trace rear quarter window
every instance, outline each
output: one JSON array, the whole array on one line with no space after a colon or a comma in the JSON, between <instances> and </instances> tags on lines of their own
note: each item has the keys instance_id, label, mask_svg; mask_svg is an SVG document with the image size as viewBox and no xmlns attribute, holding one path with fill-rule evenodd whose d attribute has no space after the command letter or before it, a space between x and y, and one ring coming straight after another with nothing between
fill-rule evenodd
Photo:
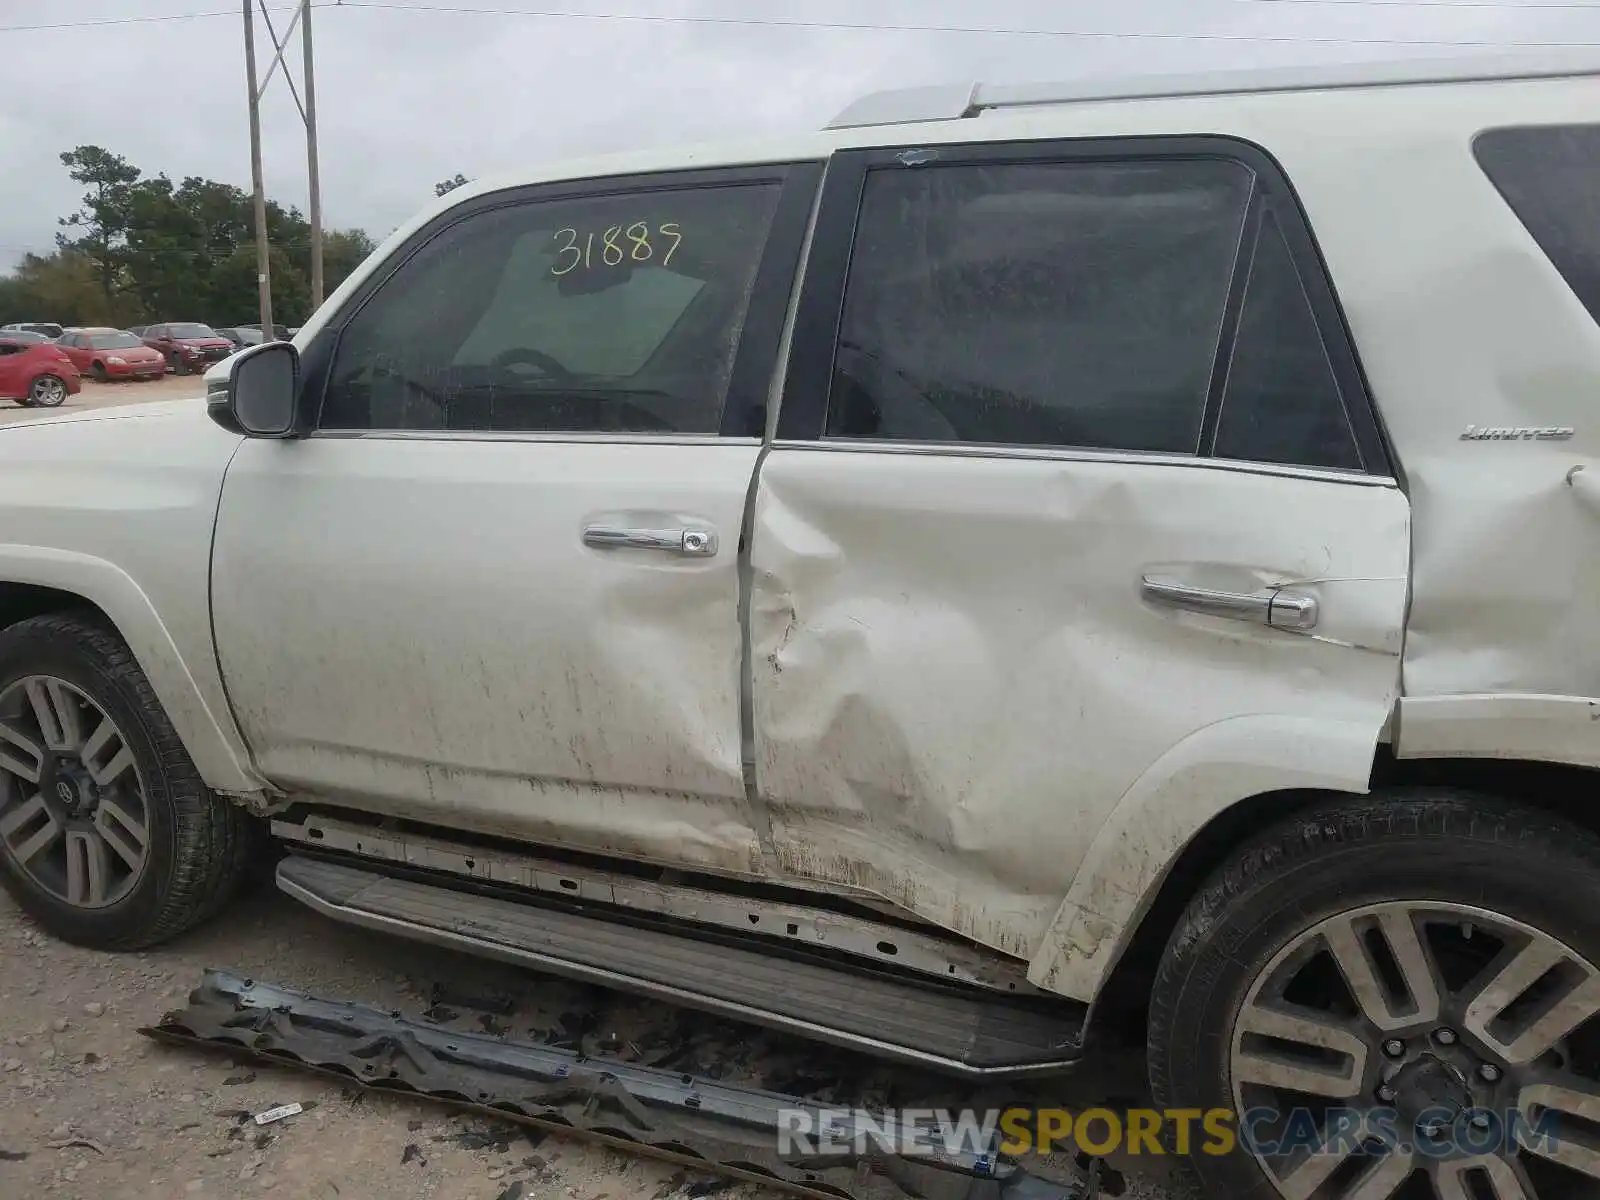
<instances>
[{"instance_id":1,"label":"rear quarter window","mask_svg":"<svg viewBox=\"0 0 1600 1200\"><path fill-rule=\"evenodd\" d=\"M1483 132L1474 141L1474 152L1480 166L1592 316L1600 322L1600 124L1503 128Z\"/></svg>"}]
</instances>

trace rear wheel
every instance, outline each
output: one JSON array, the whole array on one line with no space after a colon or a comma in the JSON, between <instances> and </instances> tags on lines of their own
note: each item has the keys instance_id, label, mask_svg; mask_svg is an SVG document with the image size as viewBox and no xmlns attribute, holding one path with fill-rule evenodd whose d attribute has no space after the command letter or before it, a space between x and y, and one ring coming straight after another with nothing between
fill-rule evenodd
<instances>
[{"instance_id":1,"label":"rear wheel","mask_svg":"<svg viewBox=\"0 0 1600 1200\"><path fill-rule=\"evenodd\" d=\"M65 382L58 376L47 374L40 376L33 381L29 390L29 400L33 406L46 407L60 406L66 399L68 392Z\"/></svg>"},{"instance_id":2,"label":"rear wheel","mask_svg":"<svg viewBox=\"0 0 1600 1200\"><path fill-rule=\"evenodd\" d=\"M1600 843L1580 829L1491 798L1458 794L1414 793L1331 803L1270 833L1235 859L1195 900L1168 947L1151 1003L1150 1071L1158 1107L1231 1110L1239 1116L1240 1150L1227 1156L1193 1155L1192 1166L1213 1194L1246 1200L1575 1200L1600 1195L1600 923Z\"/></svg>"},{"instance_id":3,"label":"rear wheel","mask_svg":"<svg viewBox=\"0 0 1600 1200\"><path fill-rule=\"evenodd\" d=\"M131 653L118 637L92 614L55 614L27 620L0 632L0 879L22 908L53 935L77 944L110 949L136 949L163 942L206 918L228 899L259 845L259 822L207 790Z\"/></svg>"}]
</instances>

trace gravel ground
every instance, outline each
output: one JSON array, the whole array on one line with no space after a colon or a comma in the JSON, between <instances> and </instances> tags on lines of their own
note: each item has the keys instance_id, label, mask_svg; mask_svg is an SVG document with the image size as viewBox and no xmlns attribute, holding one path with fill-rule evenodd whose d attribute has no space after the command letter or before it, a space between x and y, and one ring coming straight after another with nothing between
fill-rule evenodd
<instances>
[{"instance_id":1,"label":"gravel ground","mask_svg":"<svg viewBox=\"0 0 1600 1200\"><path fill-rule=\"evenodd\" d=\"M169 376L157 380L112 382L103 384L87 379L83 380L83 389L78 395L69 397L59 408L46 410L22 407L12 402L0 400L0 424L31 419L54 413L65 413L124 404L203 395L203 382L199 376Z\"/></svg>"},{"instance_id":2,"label":"gravel ground","mask_svg":"<svg viewBox=\"0 0 1600 1200\"><path fill-rule=\"evenodd\" d=\"M135 955L108 955L67 946L44 935L0 893L0 1196L147 1200L266 1195L312 1200L614 1200L721 1195L730 1200L765 1200L779 1193L682 1171L677 1167L392 1098L363 1095L322 1080L154 1043L135 1032L181 1004L203 969L212 965L331 998L351 999L417 1014L429 1007L433 985L442 979L517 995L509 1032L519 1038L581 1037L584 1048L633 1058L780 1088L796 1078L816 1079L843 1062L853 1094L881 1096L908 1083L905 1072L695 1013L472 961L340 926L306 911L263 884L241 898L227 914L165 948ZM1169 1181L1169 1163L1117 1163L1127 1175L1127 1200L1176 1200L1185 1193ZM308 1111L260 1130L240 1117L293 1100ZM1059 1102L1079 1110L1108 1099L1081 1079L1064 1087Z\"/></svg>"}]
</instances>

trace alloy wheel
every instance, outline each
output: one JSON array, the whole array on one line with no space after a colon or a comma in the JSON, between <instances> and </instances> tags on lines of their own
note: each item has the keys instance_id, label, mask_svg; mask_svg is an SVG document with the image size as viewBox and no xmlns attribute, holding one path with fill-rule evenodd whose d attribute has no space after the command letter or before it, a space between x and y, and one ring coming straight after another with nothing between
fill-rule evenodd
<instances>
[{"instance_id":1,"label":"alloy wheel","mask_svg":"<svg viewBox=\"0 0 1600 1200\"><path fill-rule=\"evenodd\" d=\"M66 385L58 377L46 375L36 380L31 388L30 397L36 405L46 407L55 407L63 403L67 395Z\"/></svg>"},{"instance_id":2,"label":"alloy wheel","mask_svg":"<svg viewBox=\"0 0 1600 1200\"><path fill-rule=\"evenodd\" d=\"M19 679L0 693L0 851L39 888L69 905L84 909L102 909L123 900L138 884L149 863L151 818L148 796L130 745L112 717L77 686L56 677L37 675Z\"/></svg>"},{"instance_id":3,"label":"alloy wheel","mask_svg":"<svg viewBox=\"0 0 1600 1200\"><path fill-rule=\"evenodd\" d=\"M1562 940L1503 915L1466 905L1417 901L1367 905L1324 920L1290 941L1257 976L1235 1021L1230 1056L1233 1095L1245 1145L1285 1200L1568 1200L1600 1194L1600 972Z\"/></svg>"}]
</instances>

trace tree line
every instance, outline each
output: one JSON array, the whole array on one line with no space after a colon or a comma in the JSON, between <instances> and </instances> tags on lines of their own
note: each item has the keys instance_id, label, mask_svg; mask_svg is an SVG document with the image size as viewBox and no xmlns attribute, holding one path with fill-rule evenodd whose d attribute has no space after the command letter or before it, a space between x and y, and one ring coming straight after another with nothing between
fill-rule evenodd
<instances>
[{"instance_id":1,"label":"tree line","mask_svg":"<svg viewBox=\"0 0 1600 1200\"><path fill-rule=\"evenodd\" d=\"M26 255L10 276L0 276L0 322L51 320L71 325L129 325L188 319L224 326L259 322L253 201L248 193L232 185L191 175L175 183L164 174L149 177L123 157L98 146L83 145L59 156L71 178L86 188L79 209L61 220L53 253ZM301 324L310 314L310 225L298 209L267 202L274 321L290 325ZM329 293L375 248L372 238L359 229L323 230L325 288Z\"/></svg>"}]
</instances>

